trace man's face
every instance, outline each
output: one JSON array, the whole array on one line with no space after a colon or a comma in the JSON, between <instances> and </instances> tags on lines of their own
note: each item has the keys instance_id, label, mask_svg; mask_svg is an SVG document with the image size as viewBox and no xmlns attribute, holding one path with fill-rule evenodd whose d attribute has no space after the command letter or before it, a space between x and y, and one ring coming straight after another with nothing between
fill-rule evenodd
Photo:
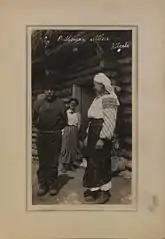
<instances>
[{"instance_id":1,"label":"man's face","mask_svg":"<svg viewBox=\"0 0 165 239\"><path fill-rule=\"evenodd\" d=\"M45 90L46 99L48 100L52 100L53 99L55 95L55 91L51 89L46 89L48 90Z\"/></svg>"}]
</instances>

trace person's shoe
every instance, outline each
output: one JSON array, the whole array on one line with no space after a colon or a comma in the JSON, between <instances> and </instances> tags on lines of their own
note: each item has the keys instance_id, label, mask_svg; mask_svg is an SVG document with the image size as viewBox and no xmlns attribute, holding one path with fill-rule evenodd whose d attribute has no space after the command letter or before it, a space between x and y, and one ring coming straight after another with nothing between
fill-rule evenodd
<instances>
[{"instance_id":1,"label":"person's shoe","mask_svg":"<svg viewBox=\"0 0 165 239\"><path fill-rule=\"evenodd\" d=\"M108 202L111 196L110 192L108 191L100 191L99 195L96 201L96 204L104 204Z\"/></svg>"},{"instance_id":2,"label":"person's shoe","mask_svg":"<svg viewBox=\"0 0 165 239\"><path fill-rule=\"evenodd\" d=\"M71 171L75 171L76 169L74 165L72 164L68 166L68 170Z\"/></svg>"},{"instance_id":3,"label":"person's shoe","mask_svg":"<svg viewBox=\"0 0 165 239\"><path fill-rule=\"evenodd\" d=\"M87 202L91 202L96 200L99 194L99 191L90 191L88 188L84 193L84 197Z\"/></svg>"},{"instance_id":4,"label":"person's shoe","mask_svg":"<svg viewBox=\"0 0 165 239\"><path fill-rule=\"evenodd\" d=\"M63 167L61 170L61 172L65 174L66 172L67 174L67 170L66 167Z\"/></svg>"},{"instance_id":5,"label":"person's shoe","mask_svg":"<svg viewBox=\"0 0 165 239\"><path fill-rule=\"evenodd\" d=\"M49 190L49 187L46 185L40 185L37 193L38 196L43 196L47 194Z\"/></svg>"},{"instance_id":6,"label":"person's shoe","mask_svg":"<svg viewBox=\"0 0 165 239\"><path fill-rule=\"evenodd\" d=\"M56 196L58 194L58 190L57 187L52 186L51 188L50 186L49 194L52 196Z\"/></svg>"}]
</instances>

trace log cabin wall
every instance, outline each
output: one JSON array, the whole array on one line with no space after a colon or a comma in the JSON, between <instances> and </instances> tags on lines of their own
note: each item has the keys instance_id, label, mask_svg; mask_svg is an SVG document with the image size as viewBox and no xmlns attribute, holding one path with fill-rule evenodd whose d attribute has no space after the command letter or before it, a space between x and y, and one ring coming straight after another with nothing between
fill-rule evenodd
<instances>
[{"instance_id":1,"label":"log cabin wall","mask_svg":"<svg viewBox=\"0 0 165 239\"><path fill-rule=\"evenodd\" d=\"M72 85L71 80L68 79L66 89L71 86L73 87L72 92L72 96L79 100L79 105L78 109L80 112L82 117L81 138L82 139L84 138L87 125L87 111L92 101L94 96L94 92L92 90L92 83L94 74L95 74L101 71L111 78L113 79L113 85L120 87L121 91L117 92L120 102L120 106L117 123L117 136L118 134L121 150L121 155L128 160L132 160L132 87L131 80L132 82L131 69L131 58L126 57L121 60L119 60L117 70L114 66L114 69L106 67L107 68L95 66L95 72L93 69L92 74L87 72L84 76L84 71L78 71L78 76L75 78L73 86ZM32 142L33 140L33 153L34 159L37 159L37 154L36 147L35 143L36 137L35 129L34 128L32 133L33 137ZM34 99L36 99L36 94L34 92Z\"/></svg>"},{"instance_id":2,"label":"log cabin wall","mask_svg":"<svg viewBox=\"0 0 165 239\"><path fill-rule=\"evenodd\" d=\"M110 53L110 43L100 45L93 43L70 43L68 42L60 44L58 41L57 47L52 40L52 45L55 47L51 54L44 60L45 68L49 70L50 75L49 76L60 89L66 89L72 87L72 96L78 98L80 102L79 109L82 115L82 137L84 136L87 123L87 110L93 98L94 94L92 91L92 82L95 74L101 72L105 73L113 82L116 88L115 89L120 101L116 131L119 138L121 151L121 155L127 159L132 160L132 49L126 50L125 48L122 52L112 51ZM120 32L120 39L125 39L131 41L130 33L124 38L124 34ZM90 35L86 32L82 33L87 39ZM43 67L40 66L38 71L40 72Z\"/></svg>"},{"instance_id":3,"label":"log cabin wall","mask_svg":"<svg viewBox=\"0 0 165 239\"><path fill-rule=\"evenodd\" d=\"M118 126L117 130L119 135L120 141L120 145L122 150L121 153L126 159L131 160L132 160L132 58L130 57L124 57L118 61L119 65L118 66L118 73L115 78L116 84L118 84L119 85L121 90L119 94L120 105L120 109L118 117Z\"/></svg>"}]
</instances>

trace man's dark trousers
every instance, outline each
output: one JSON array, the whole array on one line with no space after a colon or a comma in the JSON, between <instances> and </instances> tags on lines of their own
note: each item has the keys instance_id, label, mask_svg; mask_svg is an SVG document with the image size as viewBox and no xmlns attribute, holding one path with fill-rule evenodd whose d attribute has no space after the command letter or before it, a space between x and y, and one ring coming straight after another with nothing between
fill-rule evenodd
<instances>
[{"instance_id":1,"label":"man's dark trousers","mask_svg":"<svg viewBox=\"0 0 165 239\"><path fill-rule=\"evenodd\" d=\"M39 168L37 172L38 180L39 185L48 186L52 188L56 188L57 187L58 167L58 160L61 148L61 143L62 139L61 132L59 129L58 131L52 132L38 132L37 143L38 152L39 160Z\"/></svg>"}]
</instances>

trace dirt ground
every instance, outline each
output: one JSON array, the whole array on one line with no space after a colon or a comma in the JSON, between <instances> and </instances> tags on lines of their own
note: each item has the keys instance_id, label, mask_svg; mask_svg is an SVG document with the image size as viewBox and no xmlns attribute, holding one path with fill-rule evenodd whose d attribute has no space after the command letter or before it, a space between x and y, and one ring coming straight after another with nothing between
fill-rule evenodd
<instances>
[{"instance_id":1,"label":"dirt ground","mask_svg":"<svg viewBox=\"0 0 165 239\"><path fill-rule=\"evenodd\" d=\"M83 191L84 190L82 186L82 180L84 173L85 168L79 168L75 171L69 172L66 174L60 174L59 172L59 184L60 190L58 195L54 197L53 197L48 194L43 197L38 197L37 194L38 185L36 172L38 168L38 163L33 161L32 166L32 204L35 205L43 205L64 204L84 204ZM111 192L112 196L108 203L106 204L130 204L131 202L131 179L124 178L117 176L119 177L114 177L112 180L112 188Z\"/></svg>"}]
</instances>

